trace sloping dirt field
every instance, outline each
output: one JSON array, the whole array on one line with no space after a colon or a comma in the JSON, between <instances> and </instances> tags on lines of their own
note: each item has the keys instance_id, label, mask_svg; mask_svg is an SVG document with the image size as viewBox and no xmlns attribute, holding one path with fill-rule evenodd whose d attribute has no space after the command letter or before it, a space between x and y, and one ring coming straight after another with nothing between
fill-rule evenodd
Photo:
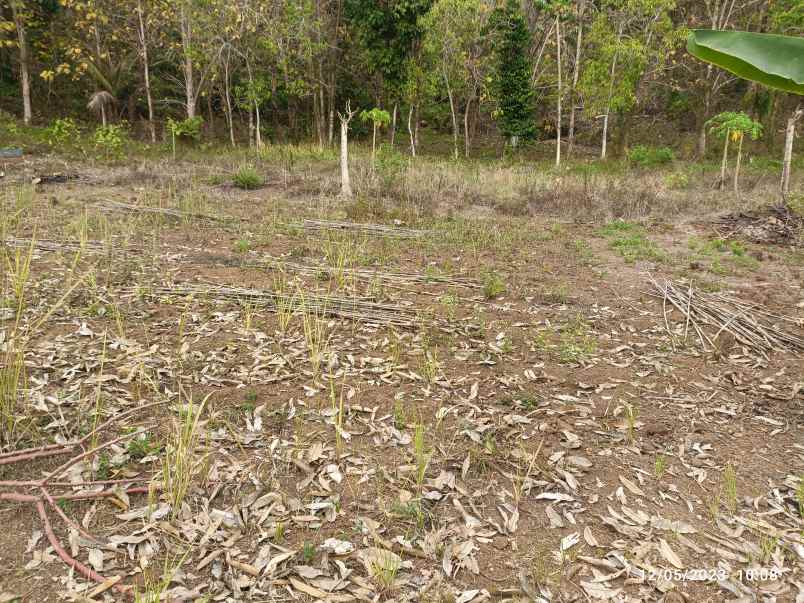
<instances>
[{"instance_id":1,"label":"sloping dirt field","mask_svg":"<svg viewBox=\"0 0 804 603\"><path fill-rule=\"evenodd\" d=\"M474 210L386 216L316 191L312 172L289 191L279 179L259 191L243 192L199 177L192 187L172 176L75 167L78 178L25 185L23 170L7 173L3 193L3 294L0 312L0 430L0 601L122 600L165 601L690 601L801 601L804 597L804 262L800 234L767 243L710 219L582 221Z\"/></svg>"}]
</instances>

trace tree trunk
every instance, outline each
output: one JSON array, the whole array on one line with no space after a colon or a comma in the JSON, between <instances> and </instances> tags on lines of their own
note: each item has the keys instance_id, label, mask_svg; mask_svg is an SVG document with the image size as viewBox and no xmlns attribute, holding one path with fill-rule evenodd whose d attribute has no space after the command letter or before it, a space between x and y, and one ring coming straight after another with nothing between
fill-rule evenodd
<instances>
[{"instance_id":1,"label":"tree trunk","mask_svg":"<svg viewBox=\"0 0 804 603\"><path fill-rule=\"evenodd\" d=\"M458 146L458 129L456 115L452 90L449 84L446 74L444 74L444 78L447 89L450 107L453 130L453 137L454 157L457 161L459 155Z\"/></svg>"},{"instance_id":2,"label":"tree trunk","mask_svg":"<svg viewBox=\"0 0 804 603\"><path fill-rule=\"evenodd\" d=\"M392 114L392 118L390 132L390 145L393 149L395 142L395 136L396 132L397 120L398 102L394 102Z\"/></svg>"},{"instance_id":3,"label":"tree trunk","mask_svg":"<svg viewBox=\"0 0 804 603\"><path fill-rule=\"evenodd\" d=\"M791 173L791 165L796 126L797 121L804 115L804 110L799 103L796 109L788 120L786 130L783 166L781 182L781 192L784 199L789 193Z\"/></svg>"},{"instance_id":4,"label":"tree trunk","mask_svg":"<svg viewBox=\"0 0 804 603\"><path fill-rule=\"evenodd\" d=\"M138 0L137 7L139 29L138 31L143 63L144 82L148 109L148 122L151 142L156 144L156 133L154 119L153 101L151 91L149 61L148 56L148 49L143 15L142 0Z\"/></svg>"},{"instance_id":5,"label":"tree trunk","mask_svg":"<svg viewBox=\"0 0 804 603\"><path fill-rule=\"evenodd\" d=\"M412 157L416 157L416 148L414 131L412 123L414 110L414 106L412 103L409 108L408 123L408 130L410 138L410 148Z\"/></svg>"},{"instance_id":6,"label":"tree trunk","mask_svg":"<svg viewBox=\"0 0 804 603\"><path fill-rule=\"evenodd\" d=\"M562 76L561 53L561 45L560 22L558 14L556 17L556 33L557 55L558 87L557 100L556 142L556 155L555 164L556 168L560 167L561 157L561 136L562 114Z\"/></svg>"},{"instance_id":7,"label":"tree trunk","mask_svg":"<svg viewBox=\"0 0 804 603\"><path fill-rule=\"evenodd\" d=\"M372 174L375 169L376 145L377 123L373 121L372 140L372 147L371 160Z\"/></svg>"},{"instance_id":8,"label":"tree trunk","mask_svg":"<svg viewBox=\"0 0 804 603\"><path fill-rule=\"evenodd\" d=\"M233 122L233 110L231 101L230 84L230 73L229 69L230 55L228 51L227 52L226 58L223 63L224 69L224 93L230 141L232 147L236 147Z\"/></svg>"},{"instance_id":9,"label":"tree trunk","mask_svg":"<svg viewBox=\"0 0 804 603\"><path fill-rule=\"evenodd\" d=\"M102 122L102 126L105 127L107 126L107 122L106 107L105 103L101 103L100 107L101 113Z\"/></svg>"},{"instance_id":10,"label":"tree trunk","mask_svg":"<svg viewBox=\"0 0 804 603\"><path fill-rule=\"evenodd\" d=\"M13 0L10 3L12 12L12 16L17 34L20 58L20 75L21 89L23 104L23 120L26 125L30 125L32 120L32 113L30 89L30 79L28 49L25 25L16 2Z\"/></svg>"},{"instance_id":11,"label":"tree trunk","mask_svg":"<svg viewBox=\"0 0 804 603\"><path fill-rule=\"evenodd\" d=\"M341 179L341 195L346 198L350 198L354 195L351 186L348 162L348 129L349 123L354 115L354 113L351 109L350 102L346 102L345 114L338 112L340 124L340 157Z\"/></svg>"},{"instance_id":12,"label":"tree trunk","mask_svg":"<svg viewBox=\"0 0 804 603\"><path fill-rule=\"evenodd\" d=\"M248 110L248 120L249 142L249 147L254 147L254 116L251 108L249 105Z\"/></svg>"},{"instance_id":13,"label":"tree trunk","mask_svg":"<svg viewBox=\"0 0 804 603\"><path fill-rule=\"evenodd\" d=\"M706 153L707 135L706 131L707 125L707 115L709 114L710 98L710 93L707 91L704 96L704 101L702 111L699 116L698 121L699 130L696 151L699 159L704 159Z\"/></svg>"},{"instance_id":14,"label":"tree trunk","mask_svg":"<svg viewBox=\"0 0 804 603\"><path fill-rule=\"evenodd\" d=\"M605 159L607 150L607 136L609 121L611 101L613 95L614 79L618 58L618 49L616 49L612 59L612 63L610 71L610 82L605 113L604 117L603 136L601 150L601 159ZM618 45L622 35L623 24L621 23L618 29L617 41Z\"/></svg>"},{"instance_id":15,"label":"tree trunk","mask_svg":"<svg viewBox=\"0 0 804 603\"><path fill-rule=\"evenodd\" d=\"M333 81L329 96L329 104L328 127L328 142L329 146L332 146L334 142L334 126L335 112L334 85Z\"/></svg>"},{"instance_id":16,"label":"tree trunk","mask_svg":"<svg viewBox=\"0 0 804 603\"><path fill-rule=\"evenodd\" d=\"M745 135L741 133L739 140L738 147L735 169L733 180L733 190L735 194L739 194L738 182L741 160L741 152L744 136Z\"/></svg>"},{"instance_id":17,"label":"tree trunk","mask_svg":"<svg viewBox=\"0 0 804 603\"><path fill-rule=\"evenodd\" d=\"M465 158L469 158L470 143L469 120L470 111L471 103L474 98L470 96L467 101L465 108L464 115L464 142Z\"/></svg>"},{"instance_id":18,"label":"tree trunk","mask_svg":"<svg viewBox=\"0 0 804 603\"><path fill-rule=\"evenodd\" d=\"M720 179L718 187L719 187L719 190L723 190L725 186L728 151L730 132L727 130L725 139L723 156L722 158Z\"/></svg>"},{"instance_id":19,"label":"tree trunk","mask_svg":"<svg viewBox=\"0 0 804 603\"><path fill-rule=\"evenodd\" d=\"M575 121L577 98L577 87L579 76L580 57L581 55L583 30L583 15L585 7L585 0L580 0L578 12L578 32L576 41L575 58L575 62L573 68L573 74L571 96L571 109L569 121L568 144L568 157L572 154L574 144L575 132Z\"/></svg>"},{"instance_id":20,"label":"tree trunk","mask_svg":"<svg viewBox=\"0 0 804 603\"><path fill-rule=\"evenodd\" d=\"M184 63L183 67L185 80L186 110L188 119L193 119L196 115L196 94L194 82L193 62L191 56L191 46L192 30L189 18L186 13L184 4L181 5L180 12L180 23L181 37L184 56Z\"/></svg>"}]
</instances>

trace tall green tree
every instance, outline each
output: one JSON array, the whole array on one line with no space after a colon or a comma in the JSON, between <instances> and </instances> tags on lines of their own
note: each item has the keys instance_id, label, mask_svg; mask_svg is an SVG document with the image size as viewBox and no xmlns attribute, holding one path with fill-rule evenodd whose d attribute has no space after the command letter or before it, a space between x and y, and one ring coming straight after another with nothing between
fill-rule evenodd
<instances>
[{"instance_id":1,"label":"tall green tree","mask_svg":"<svg viewBox=\"0 0 804 603\"><path fill-rule=\"evenodd\" d=\"M531 83L531 69L528 57L528 51L530 47L530 36L524 16L517 0L506 0L505 5L497 8L492 17L492 25L494 34L496 66L492 88L497 106L495 114L500 132L509 142L512 147L516 148L520 141L534 139L535 133L533 90Z\"/></svg>"},{"instance_id":2,"label":"tall green tree","mask_svg":"<svg viewBox=\"0 0 804 603\"><path fill-rule=\"evenodd\" d=\"M458 147L459 129L457 116L460 106L464 106L464 151L467 158L469 154L469 114L471 103L479 97L486 71L485 48L481 34L491 9L483 0L438 0L421 22L424 31L423 46L423 60L433 81L442 85L434 84L432 90L445 90L449 103L453 134L453 153L456 160L459 154Z\"/></svg>"}]
</instances>

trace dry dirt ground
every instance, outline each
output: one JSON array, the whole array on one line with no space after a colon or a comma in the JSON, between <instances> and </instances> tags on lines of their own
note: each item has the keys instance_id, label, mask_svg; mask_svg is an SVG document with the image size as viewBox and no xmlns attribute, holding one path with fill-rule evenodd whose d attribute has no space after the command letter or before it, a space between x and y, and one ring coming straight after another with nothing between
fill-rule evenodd
<instances>
[{"instance_id":1,"label":"dry dirt ground","mask_svg":"<svg viewBox=\"0 0 804 603\"><path fill-rule=\"evenodd\" d=\"M79 180L4 185L2 354L4 420L0 476L0 601L130 600L133 585L142 601L500 601L804 601L804 367L800 353L731 336L728 326L750 317L794 338L802 336L804 260L800 239L772 245L719 236L710 221L572 223L536 216L436 216L378 231L303 229L303 219L361 220L360 211L331 196L294 193L273 185L249 193L202 180L183 191L170 176L78 168ZM666 299L659 289L669 280L681 291L748 302L722 328L689 320ZM62 455L10 462L12 450L79 441ZM54 547L97 573L95 582L65 564ZM24 379L12 382L15 349L24 355ZM7 168L6 183L40 168ZM174 208L178 215L140 211L145 208Z\"/></svg>"}]
</instances>

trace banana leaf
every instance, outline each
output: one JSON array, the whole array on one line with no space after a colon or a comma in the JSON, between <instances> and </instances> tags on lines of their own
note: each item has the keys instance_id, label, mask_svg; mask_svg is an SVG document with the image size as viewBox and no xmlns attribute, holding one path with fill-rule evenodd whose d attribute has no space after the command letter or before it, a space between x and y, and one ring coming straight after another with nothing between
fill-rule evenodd
<instances>
[{"instance_id":1,"label":"banana leaf","mask_svg":"<svg viewBox=\"0 0 804 603\"><path fill-rule=\"evenodd\" d=\"M804 95L804 38L739 31L691 30L687 42L687 49L693 56L729 71L742 78L760 83L766 86L795 94Z\"/></svg>"}]
</instances>

